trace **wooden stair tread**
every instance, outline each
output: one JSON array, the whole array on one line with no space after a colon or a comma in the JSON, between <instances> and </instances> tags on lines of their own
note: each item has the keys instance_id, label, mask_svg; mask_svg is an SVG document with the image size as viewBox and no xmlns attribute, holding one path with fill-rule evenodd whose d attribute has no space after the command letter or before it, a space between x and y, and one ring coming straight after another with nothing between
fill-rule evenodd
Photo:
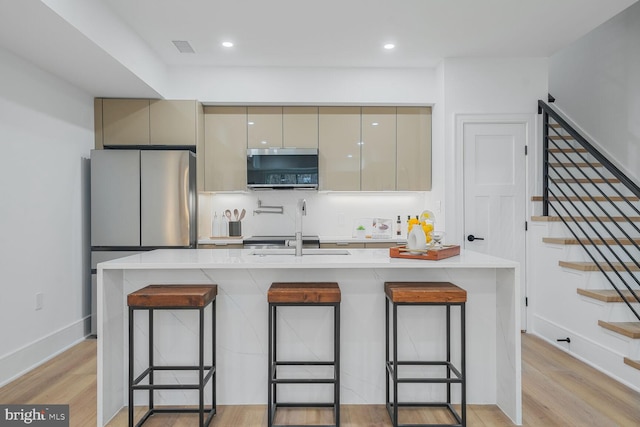
<instances>
[{"instance_id":1,"label":"wooden stair tread","mask_svg":"<svg viewBox=\"0 0 640 427\"><path fill-rule=\"evenodd\" d=\"M571 196L568 198L563 196L559 197L551 196L548 198L553 201L579 201L594 202L592 201L601 202L605 202L608 200L603 196L595 196L592 198L585 196ZM609 200L616 202L627 201L636 201L640 200L637 196L629 196L625 197L617 196L609 196ZM532 196L531 201L543 201L543 196Z\"/></svg>"},{"instance_id":2,"label":"wooden stair tread","mask_svg":"<svg viewBox=\"0 0 640 427\"><path fill-rule=\"evenodd\" d=\"M576 178L578 179L570 178L566 178L562 179L558 177L548 177L555 183L565 183L569 184L574 183L588 184L591 183L595 184L610 183L614 184L615 183L620 183L620 180L616 178L605 178L607 179L599 178Z\"/></svg>"},{"instance_id":3,"label":"wooden stair tread","mask_svg":"<svg viewBox=\"0 0 640 427\"><path fill-rule=\"evenodd\" d=\"M559 260L559 265L562 267L582 271L600 271L597 264L593 262L560 261ZM640 271L640 268L634 263L623 263L631 271ZM626 271L622 263L616 262L612 264L616 271ZM601 264L603 271L614 271L606 262Z\"/></svg>"},{"instance_id":4,"label":"wooden stair tread","mask_svg":"<svg viewBox=\"0 0 640 427\"><path fill-rule=\"evenodd\" d=\"M588 151L584 148L580 147L575 147L577 148L549 148L548 150L549 152L558 153L584 153Z\"/></svg>"},{"instance_id":5,"label":"wooden stair tread","mask_svg":"<svg viewBox=\"0 0 640 427\"><path fill-rule=\"evenodd\" d=\"M613 289L585 289L577 288L577 294L587 297L605 302L624 302L623 298ZM628 290L622 290L621 293L628 299L633 300L634 298L633 294ZM639 290L636 294L640 294Z\"/></svg>"},{"instance_id":6,"label":"wooden stair tread","mask_svg":"<svg viewBox=\"0 0 640 427\"><path fill-rule=\"evenodd\" d=\"M640 370L640 360L635 360L625 357L624 358L624 363L636 369Z\"/></svg>"},{"instance_id":7,"label":"wooden stair tread","mask_svg":"<svg viewBox=\"0 0 640 427\"><path fill-rule=\"evenodd\" d=\"M562 139L569 140L573 140L575 139L571 136L565 135L551 135L550 134L549 139L554 140L564 140Z\"/></svg>"},{"instance_id":8,"label":"wooden stair tread","mask_svg":"<svg viewBox=\"0 0 640 427\"><path fill-rule=\"evenodd\" d=\"M590 245L592 243L587 239L566 238L556 237L545 237L542 239L544 243L558 244L565 245L577 245L581 243L586 245ZM593 243L597 245L617 245L614 239L592 239ZM640 245L640 240L632 240L625 238L619 238L618 242L623 245L632 245L636 244Z\"/></svg>"},{"instance_id":9,"label":"wooden stair tread","mask_svg":"<svg viewBox=\"0 0 640 427\"><path fill-rule=\"evenodd\" d=\"M532 216L531 220L535 222L560 222L562 221L561 217L557 216ZM611 218L605 217L597 217L600 221L605 222L628 222L625 218L620 216L616 216ZM596 222L596 217L588 216L583 219L582 217L575 217L578 222L588 221L591 222ZM630 216L629 219L633 222L640 222L640 216ZM572 219L569 217L562 217L568 222L572 222Z\"/></svg>"},{"instance_id":10,"label":"wooden stair tread","mask_svg":"<svg viewBox=\"0 0 640 427\"><path fill-rule=\"evenodd\" d=\"M615 332L633 339L637 339L640 338L640 322L609 322L599 320L598 325L608 330Z\"/></svg>"},{"instance_id":11,"label":"wooden stair tread","mask_svg":"<svg viewBox=\"0 0 640 427\"><path fill-rule=\"evenodd\" d=\"M591 166L596 167L601 167L602 165L601 163L597 162L588 163L584 162L575 162L575 164L570 162L551 162L550 161L549 166L554 167L576 167L580 168L591 167Z\"/></svg>"}]
</instances>

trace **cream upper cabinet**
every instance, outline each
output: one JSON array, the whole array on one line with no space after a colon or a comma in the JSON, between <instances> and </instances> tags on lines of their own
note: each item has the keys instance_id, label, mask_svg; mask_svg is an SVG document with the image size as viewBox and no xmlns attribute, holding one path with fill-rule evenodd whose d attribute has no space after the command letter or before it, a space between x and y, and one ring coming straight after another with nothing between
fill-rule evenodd
<instances>
[{"instance_id":1,"label":"cream upper cabinet","mask_svg":"<svg viewBox=\"0 0 640 427\"><path fill-rule=\"evenodd\" d=\"M126 146L149 145L150 137L149 120L150 104L148 99L102 99L102 127L103 137L102 141L104 146Z\"/></svg>"},{"instance_id":2,"label":"cream upper cabinet","mask_svg":"<svg viewBox=\"0 0 640 427\"><path fill-rule=\"evenodd\" d=\"M396 190L396 107L362 107L361 190L366 191Z\"/></svg>"},{"instance_id":3,"label":"cream upper cabinet","mask_svg":"<svg viewBox=\"0 0 640 427\"><path fill-rule=\"evenodd\" d=\"M283 139L282 146L286 148L318 148L318 107L294 106L285 106L283 109Z\"/></svg>"},{"instance_id":4,"label":"cream upper cabinet","mask_svg":"<svg viewBox=\"0 0 640 427\"><path fill-rule=\"evenodd\" d=\"M198 119L201 112L202 105L194 100L159 100L137 99L96 99L94 103L96 126L96 132L102 132L102 136L96 136L96 149L105 146L145 146L149 145L192 146L197 146L200 123Z\"/></svg>"},{"instance_id":5,"label":"cream upper cabinet","mask_svg":"<svg viewBox=\"0 0 640 427\"><path fill-rule=\"evenodd\" d=\"M397 190L414 191L431 191L431 133L431 107L397 107L397 163L396 167L397 185Z\"/></svg>"},{"instance_id":6,"label":"cream upper cabinet","mask_svg":"<svg viewBox=\"0 0 640 427\"><path fill-rule=\"evenodd\" d=\"M266 107L248 107L247 112L247 119L246 126L248 130L248 148L281 148L283 139L283 111L282 107L275 107L270 106Z\"/></svg>"},{"instance_id":7,"label":"cream upper cabinet","mask_svg":"<svg viewBox=\"0 0 640 427\"><path fill-rule=\"evenodd\" d=\"M246 183L247 111L247 107L205 107L204 114L205 135L204 150L204 191L223 191L246 190ZM198 156L203 155L198 150Z\"/></svg>"},{"instance_id":8,"label":"cream upper cabinet","mask_svg":"<svg viewBox=\"0 0 640 427\"><path fill-rule=\"evenodd\" d=\"M196 146L197 130L197 115L199 103L193 100L151 100L149 113L150 117L149 130L150 128L150 145Z\"/></svg>"},{"instance_id":9,"label":"cream upper cabinet","mask_svg":"<svg viewBox=\"0 0 640 427\"><path fill-rule=\"evenodd\" d=\"M319 190L360 190L360 149L361 145L360 122L361 111L360 107L319 107Z\"/></svg>"}]
</instances>

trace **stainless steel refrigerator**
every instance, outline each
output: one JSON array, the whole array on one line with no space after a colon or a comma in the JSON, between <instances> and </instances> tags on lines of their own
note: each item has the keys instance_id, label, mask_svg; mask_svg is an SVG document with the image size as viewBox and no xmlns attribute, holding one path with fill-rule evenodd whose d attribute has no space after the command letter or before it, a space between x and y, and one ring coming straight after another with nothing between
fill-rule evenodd
<instances>
[{"instance_id":1,"label":"stainless steel refrigerator","mask_svg":"<svg viewBox=\"0 0 640 427\"><path fill-rule=\"evenodd\" d=\"M195 248L197 240L196 177L195 154L187 150L166 150L106 149L91 151L91 249L93 302L95 299L95 270L97 263L158 248ZM92 308L92 319L95 319L95 308ZM92 332L95 333L95 322L92 322Z\"/></svg>"}]
</instances>

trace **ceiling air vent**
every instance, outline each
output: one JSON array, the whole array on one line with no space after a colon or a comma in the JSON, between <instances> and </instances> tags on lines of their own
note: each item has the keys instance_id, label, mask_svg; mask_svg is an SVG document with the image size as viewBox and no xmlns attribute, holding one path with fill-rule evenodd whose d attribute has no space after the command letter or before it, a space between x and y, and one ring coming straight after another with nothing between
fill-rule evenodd
<instances>
[{"instance_id":1,"label":"ceiling air vent","mask_svg":"<svg viewBox=\"0 0 640 427\"><path fill-rule=\"evenodd\" d=\"M180 53L195 53L194 49L192 47L188 41L178 40L173 40L172 42L176 47Z\"/></svg>"}]
</instances>

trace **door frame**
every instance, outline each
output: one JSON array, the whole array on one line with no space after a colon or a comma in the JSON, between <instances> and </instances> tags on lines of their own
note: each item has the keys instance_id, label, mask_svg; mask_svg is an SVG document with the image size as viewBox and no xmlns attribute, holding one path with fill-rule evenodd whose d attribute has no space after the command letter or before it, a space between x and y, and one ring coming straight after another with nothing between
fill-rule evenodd
<instances>
[{"instance_id":1,"label":"door frame","mask_svg":"<svg viewBox=\"0 0 640 427\"><path fill-rule=\"evenodd\" d=\"M464 197L465 192L464 183L464 125L469 124L521 124L525 126L525 145L527 149L527 155L525 159L525 216L524 221L528 222L531 215L531 187L535 177L531 175L536 169L536 126L536 114L455 114L454 150L455 160L455 206L459 207L455 212L455 223L459 225L456 238L463 243L465 237L464 222L464 214L465 210ZM527 234L525 231L525 246L524 263L521 267L525 283L520 285L522 292L521 298L523 302L527 298L528 290L529 275L527 266L529 254ZM523 313L521 321L522 330L526 331L530 314L526 306L520 311Z\"/></svg>"}]
</instances>

